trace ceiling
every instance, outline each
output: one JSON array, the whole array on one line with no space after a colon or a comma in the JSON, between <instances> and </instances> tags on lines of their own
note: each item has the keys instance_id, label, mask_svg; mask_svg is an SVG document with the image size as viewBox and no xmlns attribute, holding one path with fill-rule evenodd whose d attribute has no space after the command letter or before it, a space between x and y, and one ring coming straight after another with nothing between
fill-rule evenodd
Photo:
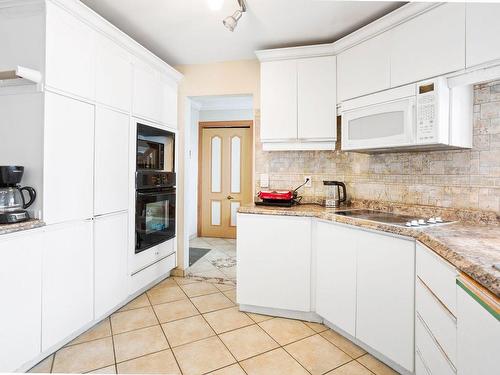
<instances>
[{"instance_id":1,"label":"ceiling","mask_svg":"<svg viewBox=\"0 0 500 375\"><path fill-rule=\"evenodd\" d=\"M403 2L307 0L246 0L247 9L234 32L228 31L221 22L238 8L236 0L224 0L221 10L212 11L208 4L209 0L80 0L171 65L186 64L197 64L255 58L254 51L260 49L274 48L332 42L402 5Z\"/></svg>"}]
</instances>

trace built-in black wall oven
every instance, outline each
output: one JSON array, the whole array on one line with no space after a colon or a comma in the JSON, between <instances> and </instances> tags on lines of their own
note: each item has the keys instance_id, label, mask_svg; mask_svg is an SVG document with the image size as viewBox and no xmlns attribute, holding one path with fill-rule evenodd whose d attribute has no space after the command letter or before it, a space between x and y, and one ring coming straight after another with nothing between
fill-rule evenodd
<instances>
[{"instance_id":1,"label":"built-in black wall oven","mask_svg":"<svg viewBox=\"0 0 500 375\"><path fill-rule=\"evenodd\" d=\"M175 134L164 130L137 123L137 159L136 182L136 213L135 217L136 239L135 250L136 254L175 237L176 233L176 177L174 167L174 156Z\"/></svg>"}]
</instances>

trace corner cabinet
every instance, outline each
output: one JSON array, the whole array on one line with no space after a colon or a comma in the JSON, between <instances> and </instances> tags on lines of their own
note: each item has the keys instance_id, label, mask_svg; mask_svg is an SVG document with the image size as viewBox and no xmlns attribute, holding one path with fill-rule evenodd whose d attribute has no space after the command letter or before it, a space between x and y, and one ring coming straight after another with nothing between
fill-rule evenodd
<instances>
[{"instance_id":1,"label":"corner cabinet","mask_svg":"<svg viewBox=\"0 0 500 375\"><path fill-rule=\"evenodd\" d=\"M311 150L334 149L336 138L336 57L331 55L322 55L308 47L304 48L263 51L258 51L257 55L261 61L261 127L260 132L264 150Z\"/></svg>"}]
</instances>

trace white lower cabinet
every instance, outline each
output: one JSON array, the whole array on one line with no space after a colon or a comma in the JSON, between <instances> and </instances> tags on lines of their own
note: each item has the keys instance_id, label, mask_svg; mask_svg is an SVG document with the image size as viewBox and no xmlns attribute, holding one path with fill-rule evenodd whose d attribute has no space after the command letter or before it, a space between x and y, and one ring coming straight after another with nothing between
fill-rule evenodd
<instances>
[{"instance_id":1,"label":"white lower cabinet","mask_svg":"<svg viewBox=\"0 0 500 375\"><path fill-rule=\"evenodd\" d=\"M94 259L95 268L94 272L95 288L95 293L94 297L95 305L95 319L99 319L126 299L128 295L128 290L127 286L128 280L127 268L128 246L128 212L123 212L99 217L94 220Z\"/></svg>"},{"instance_id":2,"label":"white lower cabinet","mask_svg":"<svg viewBox=\"0 0 500 375\"><path fill-rule=\"evenodd\" d=\"M32 360L41 353L41 269L41 247L42 233L37 230L18 234L5 235L0 237L0 256L2 256L0 278L0 294L5 305L0 310L0 347L2 351L0 358L0 373L17 371L23 364Z\"/></svg>"},{"instance_id":3,"label":"white lower cabinet","mask_svg":"<svg viewBox=\"0 0 500 375\"><path fill-rule=\"evenodd\" d=\"M237 241L237 273L238 277L237 290L238 303L242 305L249 305L269 308L307 312L311 311L311 218L245 214L238 214Z\"/></svg>"},{"instance_id":4,"label":"white lower cabinet","mask_svg":"<svg viewBox=\"0 0 500 375\"><path fill-rule=\"evenodd\" d=\"M355 337L356 315L356 268L357 256L355 230L327 222L317 222L315 228L314 246L316 250L316 312L323 318L349 334Z\"/></svg>"},{"instance_id":5,"label":"white lower cabinet","mask_svg":"<svg viewBox=\"0 0 500 375\"><path fill-rule=\"evenodd\" d=\"M49 226L45 230L42 246L43 250L42 271L42 351L48 350L93 320L94 311L93 300L94 289L92 231L92 220Z\"/></svg>"},{"instance_id":6,"label":"white lower cabinet","mask_svg":"<svg viewBox=\"0 0 500 375\"><path fill-rule=\"evenodd\" d=\"M457 286L457 335L458 375L488 375L497 374L499 370L498 358L500 351L500 317L498 311L498 301L496 310L489 307L483 302L475 299L474 292L469 290L465 287Z\"/></svg>"},{"instance_id":7,"label":"white lower cabinet","mask_svg":"<svg viewBox=\"0 0 500 375\"><path fill-rule=\"evenodd\" d=\"M387 235L363 231L353 231L352 237L358 240L357 257L357 293L356 338L360 340L412 373L414 361L414 332L413 328L414 318L415 242L412 240L399 238Z\"/></svg>"}]
</instances>

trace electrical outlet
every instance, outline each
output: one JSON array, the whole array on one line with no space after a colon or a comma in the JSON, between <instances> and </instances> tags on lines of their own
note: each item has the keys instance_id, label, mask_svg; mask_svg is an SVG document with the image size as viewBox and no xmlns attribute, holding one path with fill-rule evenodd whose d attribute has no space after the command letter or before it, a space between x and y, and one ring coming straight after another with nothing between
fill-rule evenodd
<instances>
[{"instance_id":1,"label":"electrical outlet","mask_svg":"<svg viewBox=\"0 0 500 375\"><path fill-rule=\"evenodd\" d=\"M304 178L304 182L306 182L305 187L312 187L312 177L310 176L305 176Z\"/></svg>"}]
</instances>

